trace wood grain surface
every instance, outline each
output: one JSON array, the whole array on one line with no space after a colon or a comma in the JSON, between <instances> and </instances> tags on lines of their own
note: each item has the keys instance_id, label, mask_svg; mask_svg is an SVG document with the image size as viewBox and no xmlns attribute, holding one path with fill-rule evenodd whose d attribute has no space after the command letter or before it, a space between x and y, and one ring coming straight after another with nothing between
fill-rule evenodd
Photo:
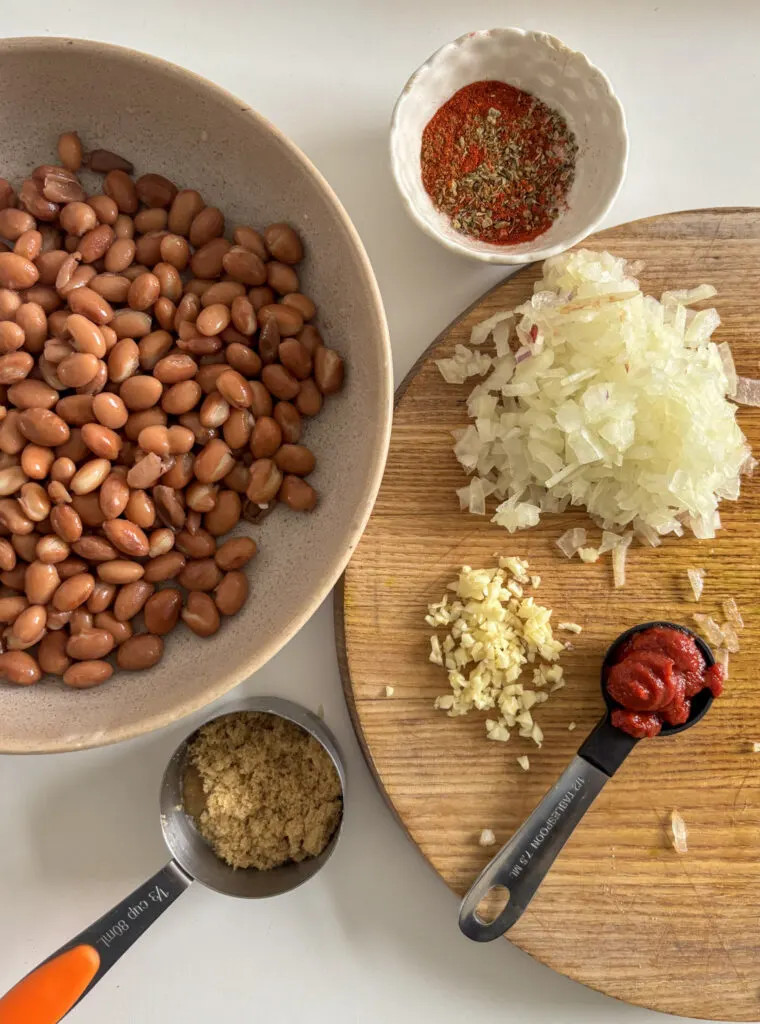
<instances>
[{"instance_id":1,"label":"wood grain surface","mask_svg":"<svg viewBox=\"0 0 760 1024\"><path fill-rule=\"evenodd\" d=\"M472 324L527 299L538 271L528 267L482 298L430 347L399 390L386 474L374 512L335 599L338 642L347 699L371 768L401 823L435 870L461 896L496 850L478 846L480 830L491 827L503 844L552 784L602 711L598 674L604 650L618 633L636 623L660 618L690 624L694 611L718 613L722 599L734 595L745 617L741 653L733 657L727 691L702 723L679 737L642 742L594 805L509 939L552 968L620 999L673 1013L711 1019L760 1020L760 754L752 754L752 742L760 739L758 564L760 560L759 477L743 482L741 500L720 507L724 527L714 541L668 538L659 549L634 546L629 552L627 587L614 591L609 555L592 566L564 559L553 543L569 526L591 526L581 512L546 517L537 528L514 535L458 509L455 492L466 480L452 453L451 430L466 423L465 398L471 388L446 386L432 362L469 337ZM546 738L541 750L515 734L506 745L485 740L483 713L453 720L433 708L433 697L448 690L445 672L428 662L430 629L422 621L429 601L438 600L460 564L491 566L497 553L525 556L543 579L536 598L554 609L554 622L573 618L585 628L564 660L568 685L536 712ZM584 244L645 262L641 286L650 293L709 282L717 286L721 326L714 338L730 341L739 373L760 377L760 209L722 209L679 213L636 222L598 234ZM677 855L666 831L673 808L680 809L689 829L688 855ZM757 455L760 450L760 410L741 409L738 418ZM702 566L707 570L704 597L698 606L692 600L685 569ZM528 753L532 769L524 774L515 757ZM455 903L451 905L451 929L457 928Z\"/></svg>"}]
</instances>

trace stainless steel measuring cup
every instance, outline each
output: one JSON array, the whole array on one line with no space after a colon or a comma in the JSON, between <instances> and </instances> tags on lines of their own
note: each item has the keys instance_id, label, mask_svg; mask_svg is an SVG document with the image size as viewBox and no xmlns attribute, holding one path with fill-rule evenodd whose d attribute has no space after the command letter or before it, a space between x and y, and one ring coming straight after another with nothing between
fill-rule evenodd
<instances>
[{"instance_id":1,"label":"stainless steel measuring cup","mask_svg":"<svg viewBox=\"0 0 760 1024\"><path fill-rule=\"evenodd\" d=\"M175 750L163 775L160 792L161 828L173 859L104 915L58 949L0 999L0 1024L55 1024L69 1012L164 911L196 880L216 892L236 897L256 899L279 895L291 891L315 875L328 860L338 842L343 818L325 850L317 857L265 871L233 869L218 858L200 835L183 806L183 780L187 747L201 725L237 712L262 712L288 719L315 737L328 753L336 769L345 795L345 773L340 753L331 732L319 718L302 707L282 698L252 698L229 706L196 727Z\"/></svg>"},{"instance_id":2,"label":"stainless steel measuring cup","mask_svg":"<svg viewBox=\"0 0 760 1024\"><path fill-rule=\"evenodd\" d=\"M465 896L460 907L459 926L463 933L475 941L490 941L502 935L519 920L561 850L597 796L640 740L611 725L610 715L617 705L606 690L606 669L613 664L618 650L633 634L657 627L663 627L684 633L693 638L708 668L715 664L713 653L705 641L685 627L668 622L658 621L638 625L621 634L608 649L601 670L602 695L607 706L606 712L581 745L575 757L525 822L487 865ZM701 720L712 704L713 694L705 688L692 699L690 716L684 724L664 727L654 740L682 732ZM508 903L492 921L486 921L478 914L478 907L492 889L505 889L508 894Z\"/></svg>"}]
</instances>

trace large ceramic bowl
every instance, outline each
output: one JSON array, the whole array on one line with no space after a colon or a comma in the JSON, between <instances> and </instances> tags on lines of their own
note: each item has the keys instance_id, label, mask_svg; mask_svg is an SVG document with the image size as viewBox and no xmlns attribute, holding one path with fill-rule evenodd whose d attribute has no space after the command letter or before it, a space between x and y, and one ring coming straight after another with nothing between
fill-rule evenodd
<instances>
[{"instance_id":1,"label":"large ceramic bowl","mask_svg":"<svg viewBox=\"0 0 760 1024\"><path fill-rule=\"evenodd\" d=\"M247 104L188 71L137 52L93 42L61 39L17 39L0 42L0 90L2 106L1 174L19 181L34 165L55 160L55 142L60 131L77 129L87 147L108 148L132 158L138 173L157 171L185 187L194 187L224 211L229 225L290 221L303 236L307 254L302 273L303 290L319 304L318 324L328 340L344 357L347 366L345 387L308 426L306 440L317 454L317 468L312 478L322 500L311 515L278 508L259 525L245 524L259 545L259 554L250 565L251 595L243 610L210 639L198 639L182 625L169 636L163 660L152 670L140 673L117 672L105 685L81 692L47 680L26 688L0 683L0 752L41 752L67 750L115 742L161 727L209 703L261 667L305 623L339 577L367 521L383 469L390 431L392 386L388 332L377 285L360 239L330 187L298 149Z\"/></svg>"}]
</instances>

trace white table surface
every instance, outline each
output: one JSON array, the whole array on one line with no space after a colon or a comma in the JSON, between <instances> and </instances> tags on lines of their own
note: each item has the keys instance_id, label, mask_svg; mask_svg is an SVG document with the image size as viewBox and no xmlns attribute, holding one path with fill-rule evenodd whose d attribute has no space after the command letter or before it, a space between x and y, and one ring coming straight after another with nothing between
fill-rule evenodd
<instances>
[{"instance_id":1,"label":"white table surface","mask_svg":"<svg viewBox=\"0 0 760 1024\"><path fill-rule=\"evenodd\" d=\"M441 329L503 273L445 252L407 220L390 176L386 153L389 112L408 75L439 45L470 29L510 24L549 31L586 54L609 74L626 110L632 143L628 178L607 223L673 210L759 202L760 134L758 130L760 11L755 0L512 0L389 0L367 3L360 0L138 0L89 4L71 0L3 0L0 32L9 35L68 35L96 38L152 52L216 80L273 120L300 145L329 179L354 220L375 266L390 322L397 380ZM376 791L354 738L341 692L333 642L332 606L329 600L285 649L233 695L281 694L316 709L320 702L346 753L350 782L345 835L332 861L310 885L281 899L255 904L224 898L196 886L184 895L69 1017L78 1024L200 1024L205 1021L340 1024L515 1020L545 1024L652 1024L658 1015L613 1001L550 971L504 941L481 947L459 936L455 899L404 836ZM157 787L166 759L192 723L188 722L113 748L50 757L0 758L0 992L159 867L165 858L156 809Z\"/></svg>"}]
</instances>

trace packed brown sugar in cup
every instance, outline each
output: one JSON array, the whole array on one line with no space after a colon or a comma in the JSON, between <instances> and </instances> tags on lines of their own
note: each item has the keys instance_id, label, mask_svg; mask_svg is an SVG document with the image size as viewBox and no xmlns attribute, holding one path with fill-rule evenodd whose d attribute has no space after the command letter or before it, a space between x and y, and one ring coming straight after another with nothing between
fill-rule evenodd
<instances>
[{"instance_id":1,"label":"packed brown sugar in cup","mask_svg":"<svg viewBox=\"0 0 760 1024\"><path fill-rule=\"evenodd\" d=\"M189 808L186 773L185 807L195 818L198 829L219 858L234 868L268 869L318 856L326 847L338 826L342 815L342 790L338 773L328 753L314 737L290 721L268 713L241 712L225 716L203 726L188 748L188 772L195 774L203 793L201 808Z\"/></svg>"}]
</instances>

